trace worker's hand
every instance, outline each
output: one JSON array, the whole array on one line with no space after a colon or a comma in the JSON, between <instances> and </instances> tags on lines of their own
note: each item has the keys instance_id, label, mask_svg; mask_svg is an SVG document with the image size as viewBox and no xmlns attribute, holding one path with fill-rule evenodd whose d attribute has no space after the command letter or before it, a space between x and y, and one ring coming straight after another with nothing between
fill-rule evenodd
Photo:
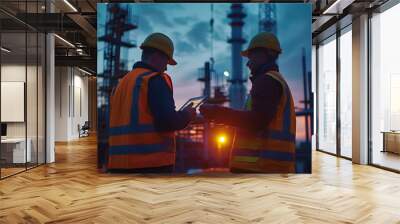
<instances>
[{"instance_id":1,"label":"worker's hand","mask_svg":"<svg viewBox=\"0 0 400 224\"><path fill-rule=\"evenodd\" d=\"M190 104L183 109L183 111L184 111L188 114L191 121L195 119L196 117L196 108L193 108L192 106L193 104L192 103Z\"/></svg>"},{"instance_id":2,"label":"worker's hand","mask_svg":"<svg viewBox=\"0 0 400 224\"><path fill-rule=\"evenodd\" d=\"M200 113L207 119L214 120L216 116L220 107L221 106L218 106L210 104L204 104L200 106Z\"/></svg>"}]
</instances>

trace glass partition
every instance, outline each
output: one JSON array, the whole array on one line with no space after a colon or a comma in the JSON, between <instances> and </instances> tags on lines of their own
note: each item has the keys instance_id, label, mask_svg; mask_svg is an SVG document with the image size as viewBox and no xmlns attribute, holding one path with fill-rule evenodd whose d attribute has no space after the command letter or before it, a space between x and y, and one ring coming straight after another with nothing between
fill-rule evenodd
<instances>
[{"instance_id":1,"label":"glass partition","mask_svg":"<svg viewBox=\"0 0 400 224\"><path fill-rule=\"evenodd\" d=\"M340 155L348 158L352 158L352 38L351 25L341 32L340 40L340 93L339 91L340 97Z\"/></svg>"},{"instance_id":2,"label":"glass partition","mask_svg":"<svg viewBox=\"0 0 400 224\"><path fill-rule=\"evenodd\" d=\"M22 171L26 169L26 162L30 162L31 152L29 149L27 152L26 129L26 88L27 64L26 66L27 55L26 32L11 32L7 33L3 32L1 36L2 55L1 60L1 121L3 128L1 144L1 150L2 166L1 170L2 178Z\"/></svg>"},{"instance_id":3,"label":"glass partition","mask_svg":"<svg viewBox=\"0 0 400 224\"><path fill-rule=\"evenodd\" d=\"M336 154L336 134L337 130L336 123L336 75L337 77L336 68L336 37L335 35L319 45L318 50L318 98L318 134L317 138L318 144L318 149L327 152Z\"/></svg>"},{"instance_id":4,"label":"glass partition","mask_svg":"<svg viewBox=\"0 0 400 224\"><path fill-rule=\"evenodd\" d=\"M44 1L0 1L0 7L14 13L9 13L0 12L0 49L1 53L0 60L0 90L1 95L0 100L1 141L0 148L0 178L4 178L11 175L21 172L45 162L45 70L44 68L46 55L45 50L45 35L38 30L16 18L23 18L29 13L39 13L43 12Z\"/></svg>"},{"instance_id":5,"label":"glass partition","mask_svg":"<svg viewBox=\"0 0 400 224\"><path fill-rule=\"evenodd\" d=\"M371 27L372 31L371 44L371 82L370 121L371 119L370 133L372 144L371 155L371 162L376 165L396 170L400 170L400 102L399 98L400 94L400 66L398 54L400 51L399 39L400 41L400 32L396 28L400 19L400 3L384 12L373 16L371 20Z\"/></svg>"}]
</instances>

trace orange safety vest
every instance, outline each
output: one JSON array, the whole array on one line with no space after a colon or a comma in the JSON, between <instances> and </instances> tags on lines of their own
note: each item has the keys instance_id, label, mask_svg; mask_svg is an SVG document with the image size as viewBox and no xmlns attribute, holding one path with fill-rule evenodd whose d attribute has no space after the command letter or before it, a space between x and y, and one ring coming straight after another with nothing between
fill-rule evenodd
<instances>
[{"instance_id":1,"label":"orange safety vest","mask_svg":"<svg viewBox=\"0 0 400 224\"><path fill-rule=\"evenodd\" d=\"M150 78L161 74L172 91L172 82L168 74L155 72L144 68L135 68L121 79L110 99L110 119L109 142L109 148L108 169L123 169L144 168L157 167L171 165L175 164L175 136L174 132L156 132L154 125L154 120L148 104L148 85Z\"/></svg>"},{"instance_id":2,"label":"orange safety vest","mask_svg":"<svg viewBox=\"0 0 400 224\"><path fill-rule=\"evenodd\" d=\"M278 81L283 88L283 92L276 114L270 123L266 125L265 129L256 133L240 129L236 130L230 161L230 168L233 170L267 173L295 173L295 151L296 119L293 98L289 88L286 82L283 78L281 74L275 71L270 71L266 74ZM246 109L251 111L251 98L247 98Z\"/></svg>"}]
</instances>

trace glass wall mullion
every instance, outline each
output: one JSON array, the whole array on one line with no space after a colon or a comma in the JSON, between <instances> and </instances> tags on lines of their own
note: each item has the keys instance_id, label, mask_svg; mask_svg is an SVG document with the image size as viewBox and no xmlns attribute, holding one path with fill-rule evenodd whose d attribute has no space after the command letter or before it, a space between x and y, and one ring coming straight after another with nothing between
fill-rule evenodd
<instances>
[{"instance_id":1,"label":"glass wall mullion","mask_svg":"<svg viewBox=\"0 0 400 224\"><path fill-rule=\"evenodd\" d=\"M341 90L340 88L341 76L340 53L340 39L341 33L339 29L336 32L336 155L340 157L341 155L341 119L340 112L341 112L340 108L341 96L340 98Z\"/></svg>"},{"instance_id":2,"label":"glass wall mullion","mask_svg":"<svg viewBox=\"0 0 400 224\"><path fill-rule=\"evenodd\" d=\"M337 66L336 59L336 35L334 34L325 40L319 43L318 50L318 61L316 62L318 66L318 88L317 90L318 94L317 105L318 115L317 117L318 121L317 127L318 131L318 150L331 154L336 155L337 149L336 142L337 138L336 134L337 128L336 119L336 103L337 87L336 74L337 76L336 67Z\"/></svg>"},{"instance_id":3,"label":"glass wall mullion","mask_svg":"<svg viewBox=\"0 0 400 224\"><path fill-rule=\"evenodd\" d=\"M367 61L368 67L367 72L368 94L367 98L368 110L368 126L367 124L368 130L367 129L368 135L368 146L367 144L368 152L368 164L372 165L373 157L372 135L372 95L371 97L372 91L372 87L371 83L372 79L372 65L371 61L372 51L372 35L371 30L372 24L371 19L372 21L372 13L370 10L368 13L367 28L368 26L367 37L368 42L367 45L368 46Z\"/></svg>"},{"instance_id":4,"label":"glass wall mullion","mask_svg":"<svg viewBox=\"0 0 400 224\"><path fill-rule=\"evenodd\" d=\"M315 128L316 126L315 134L316 132L316 139L315 137L316 143L316 148L318 151L319 147L319 62L319 44L317 44L315 53L316 57L315 61L316 67L315 71L316 73L316 91L315 104L316 112L315 110L316 116L316 123Z\"/></svg>"},{"instance_id":5,"label":"glass wall mullion","mask_svg":"<svg viewBox=\"0 0 400 224\"><path fill-rule=\"evenodd\" d=\"M28 149L27 151L28 145L28 139L27 141L28 129L27 110L27 91L28 87L27 83L28 79L28 26L26 22L25 25L25 76L24 95L24 114L25 134L25 170L27 170L28 166L27 162L28 160ZM27 21L27 14L28 10L27 5L27 0L25 3L25 21Z\"/></svg>"},{"instance_id":6,"label":"glass wall mullion","mask_svg":"<svg viewBox=\"0 0 400 224\"><path fill-rule=\"evenodd\" d=\"M36 32L36 162L35 166L38 166L39 162L39 32ZM37 0L36 3L36 13L39 14L39 1Z\"/></svg>"},{"instance_id":7,"label":"glass wall mullion","mask_svg":"<svg viewBox=\"0 0 400 224\"><path fill-rule=\"evenodd\" d=\"M1 105L1 92L2 72L2 53L0 50L0 124L2 124L1 111L2 110ZM2 159L2 144L0 144L0 179L2 179L3 160ZM2 45L2 24L0 21L0 48ZM2 136L2 133L0 133L0 136ZM0 132L2 131L1 129Z\"/></svg>"},{"instance_id":8,"label":"glass wall mullion","mask_svg":"<svg viewBox=\"0 0 400 224\"><path fill-rule=\"evenodd\" d=\"M40 33L36 32L36 162L35 166L38 166L39 162L39 34Z\"/></svg>"}]
</instances>

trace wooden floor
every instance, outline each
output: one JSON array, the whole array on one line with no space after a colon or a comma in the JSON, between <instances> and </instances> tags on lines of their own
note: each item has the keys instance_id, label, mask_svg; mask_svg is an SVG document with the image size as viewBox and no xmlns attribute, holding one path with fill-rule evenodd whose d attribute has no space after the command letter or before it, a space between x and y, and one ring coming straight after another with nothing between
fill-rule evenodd
<instances>
[{"instance_id":1,"label":"wooden floor","mask_svg":"<svg viewBox=\"0 0 400 224\"><path fill-rule=\"evenodd\" d=\"M400 223L400 175L368 166L352 165L350 161L339 159L316 151L313 155L313 175L258 175L208 174L204 176L185 176L117 174L101 174L96 168L96 147L94 138L86 138L80 141L57 145L56 156L57 160L55 164L40 167L0 181L0 223L174 223L375 223Z\"/></svg>"},{"instance_id":2,"label":"wooden floor","mask_svg":"<svg viewBox=\"0 0 400 224\"><path fill-rule=\"evenodd\" d=\"M374 164L380 165L386 167L397 170L400 170L400 154L397 154L389 152L383 152L376 150L373 155L373 160Z\"/></svg>"},{"instance_id":3,"label":"wooden floor","mask_svg":"<svg viewBox=\"0 0 400 224\"><path fill-rule=\"evenodd\" d=\"M25 167L23 168L0 168L1 170L1 174L2 176L1 175L2 178L5 177L21 172L26 170Z\"/></svg>"}]
</instances>

